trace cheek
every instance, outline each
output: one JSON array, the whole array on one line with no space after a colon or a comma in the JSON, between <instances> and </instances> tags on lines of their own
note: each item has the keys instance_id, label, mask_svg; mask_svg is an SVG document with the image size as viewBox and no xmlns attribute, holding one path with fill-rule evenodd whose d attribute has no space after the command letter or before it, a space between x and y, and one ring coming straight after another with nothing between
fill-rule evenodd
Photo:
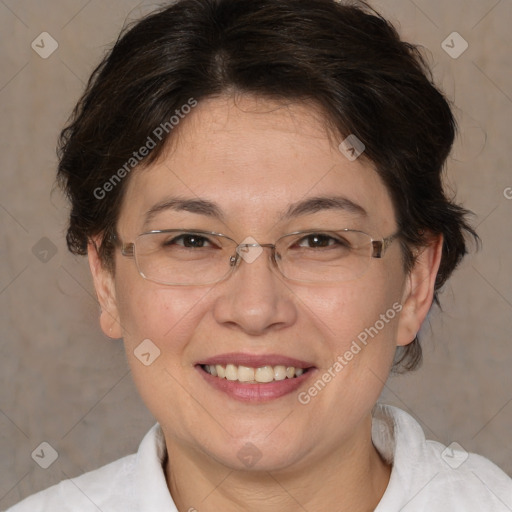
<instances>
[{"instance_id":1,"label":"cheek","mask_svg":"<svg viewBox=\"0 0 512 512\"><path fill-rule=\"evenodd\" d=\"M324 290L314 301L313 297L306 303L310 312L308 318L313 318L321 337L325 357L316 378L307 389L303 391L299 397L300 403L310 406L311 415L320 417L326 409L331 411L330 427L335 431L339 428L339 424L347 421L347 415L356 421L364 416L377 400L388 377L396 349L396 337L398 320L401 307L399 300L400 294L380 286L364 294L359 282L356 286L345 285L343 293L334 290L328 291Z\"/></svg>"},{"instance_id":2,"label":"cheek","mask_svg":"<svg viewBox=\"0 0 512 512\"><path fill-rule=\"evenodd\" d=\"M325 364L327 368L341 356L347 363L348 374L364 366L384 375L388 369L395 351L398 320L401 309L400 299L403 276L386 274L369 276L359 280L343 283L340 287L324 288L314 293L306 293L298 294L306 306L305 311L309 311L308 316L315 322L328 349L329 356Z\"/></svg>"},{"instance_id":3,"label":"cheek","mask_svg":"<svg viewBox=\"0 0 512 512\"><path fill-rule=\"evenodd\" d=\"M204 307L203 300L208 295L208 290L202 289L161 287L148 281L143 281L138 286L122 292L119 303L119 311L122 324L125 331L125 340L131 345L135 344L142 339L150 338L157 343L165 343L167 348L176 348L169 345L169 340L177 340L170 345L179 345L179 341L193 328L194 322Z\"/></svg>"},{"instance_id":4,"label":"cheek","mask_svg":"<svg viewBox=\"0 0 512 512\"><path fill-rule=\"evenodd\" d=\"M172 411L185 411L191 407L188 393L183 392L181 384L186 381L188 375L185 363L188 345L207 307L205 301L208 296L208 289L193 289L163 288L142 279L142 283L131 284L126 281L120 286L118 300L120 317L124 333L124 343L127 359L132 371L132 376L141 397L148 408L157 419L168 425L171 421L167 415Z\"/></svg>"}]
</instances>

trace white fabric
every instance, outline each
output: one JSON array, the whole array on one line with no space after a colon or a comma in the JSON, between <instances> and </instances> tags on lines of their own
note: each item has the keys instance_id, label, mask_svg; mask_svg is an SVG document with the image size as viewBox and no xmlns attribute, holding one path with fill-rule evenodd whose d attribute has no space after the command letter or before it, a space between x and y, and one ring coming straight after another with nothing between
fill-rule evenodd
<instances>
[{"instance_id":1,"label":"white fabric","mask_svg":"<svg viewBox=\"0 0 512 512\"><path fill-rule=\"evenodd\" d=\"M393 463L390 481L385 493L375 512L512 512L512 480L490 461L473 453L459 465L466 455L456 451L449 451L442 455L446 447L436 441L427 441L419 424L407 413L394 407L379 404L374 408L372 434L373 443L385 459ZM98 469L58 484L31 496L6 511L8 512L178 512L167 487L162 464L166 454L164 437L158 422L150 430L141 442L138 452L120 459Z\"/></svg>"}]
</instances>

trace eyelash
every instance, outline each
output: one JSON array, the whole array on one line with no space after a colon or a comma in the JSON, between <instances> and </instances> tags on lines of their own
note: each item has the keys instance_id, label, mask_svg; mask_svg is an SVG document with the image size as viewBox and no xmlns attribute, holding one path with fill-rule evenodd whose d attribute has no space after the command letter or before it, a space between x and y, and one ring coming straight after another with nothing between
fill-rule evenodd
<instances>
[{"instance_id":1,"label":"eyelash","mask_svg":"<svg viewBox=\"0 0 512 512\"><path fill-rule=\"evenodd\" d=\"M190 233L184 233L177 236L169 240L166 240L163 242L163 246L178 245L183 245L183 247L188 248L190 248L185 245L185 243L181 244L176 244L176 243L179 239L183 240L187 238L195 238L199 241L205 242L203 241L205 241L212 245L214 245L211 240L210 240L206 237L204 235L196 234L192 232Z\"/></svg>"}]
</instances>

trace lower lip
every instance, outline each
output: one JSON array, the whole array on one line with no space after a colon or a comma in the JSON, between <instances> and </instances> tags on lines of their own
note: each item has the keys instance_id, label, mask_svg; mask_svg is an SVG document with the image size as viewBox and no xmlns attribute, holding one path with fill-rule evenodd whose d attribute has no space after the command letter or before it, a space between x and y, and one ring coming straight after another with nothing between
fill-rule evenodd
<instances>
[{"instance_id":1,"label":"lower lip","mask_svg":"<svg viewBox=\"0 0 512 512\"><path fill-rule=\"evenodd\" d=\"M224 378L215 377L204 370L198 365L196 368L208 384L232 398L240 401L256 403L267 402L295 392L315 371L314 367L309 369L299 377L289 378L279 381L274 381L267 383L250 384L237 381L231 381Z\"/></svg>"}]
</instances>

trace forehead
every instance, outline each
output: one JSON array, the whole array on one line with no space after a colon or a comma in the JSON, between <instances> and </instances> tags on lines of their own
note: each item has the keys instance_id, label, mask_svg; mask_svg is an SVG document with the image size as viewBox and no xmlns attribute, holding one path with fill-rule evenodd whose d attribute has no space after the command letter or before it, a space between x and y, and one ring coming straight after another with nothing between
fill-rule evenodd
<instances>
[{"instance_id":1,"label":"forehead","mask_svg":"<svg viewBox=\"0 0 512 512\"><path fill-rule=\"evenodd\" d=\"M394 214L389 194L370 162L362 157L351 162L337 147L341 141L328 131L325 118L313 105L302 103L285 103L249 96L212 98L202 101L180 124L164 155L150 167L134 170L130 178L121 210L120 223L128 229L140 227L148 210L169 196L190 199L202 199L215 203L226 217L233 218L251 228L264 231L279 220L292 204L310 197L339 196L347 199L367 211L367 222L380 231L394 228Z\"/></svg>"}]
</instances>

